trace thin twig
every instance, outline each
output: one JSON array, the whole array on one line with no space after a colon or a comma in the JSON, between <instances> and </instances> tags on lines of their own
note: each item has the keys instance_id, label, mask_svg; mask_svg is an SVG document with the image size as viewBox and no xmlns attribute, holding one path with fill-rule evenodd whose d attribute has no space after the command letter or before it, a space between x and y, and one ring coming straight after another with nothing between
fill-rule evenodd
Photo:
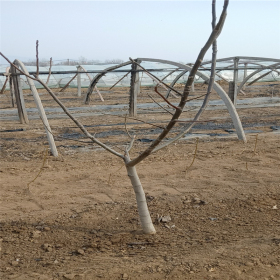
<instances>
[{"instance_id":1,"label":"thin twig","mask_svg":"<svg viewBox=\"0 0 280 280\"><path fill-rule=\"evenodd\" d=\"M200 120L196 121L190 120L192 121L180 120L173 120L174 122L189 123L194 123L192 122L196 123L205 122L211 122L209 121L215 122L215 120L206 120L202 121Z\"/></svg>"},{"instance_id":2,"label":"thin twig","mask_svg":"<svg viewBox=\"0 0 280 280\"><path fill-rule=\"evenodd\" d=\"M131 119L147 124L148 125L149 125L159 128L164 129L164 127L150 123L147 122L136 118L131 117L127 117L126 118ZM125 117L122 116L117 116L116 114L116 117L125 118Z\"/></svg>"},{"instance_id":3,"label":"thin twig","mask_svg":"<svg viewBox=\"0 0 280 280\"><path fill-rule=\"evenodd\" d=\"M69 85L76 77L78 74L77 72L72 78L73 79L69 79L71 80L58 92L63 92Z\"/></svg>"},{"instance_id":4,"label":"thin twig","mask_svg":"<svg viewBox=\"0 0 280 280\"><path fill-rule=\"evenodd\" d=\"M6 79L2 88L0 94L3 94L5 90L7 82L8 82L9 78L8 74L6 78Z\"/></svg>"},{"instance_id":5,"label":"thin twig","mask_svg":"<svg viewBox=\"0 0 280 280\"><path fill-rule=\"evenodd\" d=\"M113 88L122 80L130 73L131 73L131 70L129 71L120 79L111 87L108 89L111 90Z\"/></svg>"},{"instance_id":6,"label":"thin twig","mask_svg":"<svg viewBox=\"0 0 280 280\"><path fill-rule=\"evenodd\" d=\"M256 153L256 149L258 140L258 133L256 136L255 145L253 153L255 154Z\"/></svg>"},{"instance_id":7,"label":"thin twig","mask_svg":"<svg viewBox=\"0 0 280 280\"><path fill-rule=\"evenodd\" d=\"M173 113L169 111L157 102L152 96L147 93L147 94L157 105L170 114L173 115Z\"/></svg>"},{"instance_id":8,"label":"thin twig","mask_svg":"<svg viewBox=\"0 0 280 280\"><path fill-rule=\"evenodd\" d=\"M48 148L45 149L45 150L43 162L41 167L38 173L33 180L28 183L27 186L28 191L30 192L29 185L30 187L30 184L34 182L39 176L42 172L47 158L48 152Z\"/></svg>"},{"instance_id":9,"label":"thin twig","mask_svg":"<svg viewBox=\"0 0 280 280\"><path fill-rule=\"evenodd\" d=\"M93 142L87 142L72 138L65 137L57 135L54 135L52 131L51 132L45 124L41 117L40 117L45 128L48 132L54 136L54 137L59 138L66 140L74 141L79 142L85 144L90 144Z\"/></svg>"},{"instance_id":10,"label":"thin twig","mask_svg":"<svg viewBox=\"0 0 280 280\"><path fill-rule=\"evenodd\" d=\"M162 94L158 92L157 87L158 87L157 85L154 89L157 94L161 96L162 99L172 107L177 110L179 110L181 109L175 106L166 99Z\"/></svg>"},{"instance_id":11,"label":"thin twig","mask_svg":"<svg viewBox=\"0 0 280 280\"><path fill-rule=\"evenodd\" d=\"M135 142L136 135L134 135L131 139L130 143L126 149L125 152L127 155L133 146L134 140Z\"/></svg>"},{"instance_id":12,"label":"thin twig","mask_svg":"<svg viewBox=\"0 0 280 280\"><path fill-rule=\"evenodd\" d=\"M134 60L131 58L129 58L130 60L131 61L141 68L142 70L151 76L160 84L162 84L171 90L175 92L179 95L182 96L182 93L178 92L178 91L171 87L167 84L160 80L154 75L152 74L142 66Z\"/></svg>"},{"instance_id":13,"label":"thin twig","mask_svg":"<svg viewBox=\"0 0 280 280\"><path fill-rule=\"evenodd\" d=\"M195 100L207 95L207 93L202 95L201 95L197 97L193 98L187 100L186 103L191 101L194 100Z\"/></svg>"},{"instance_id":14,"label":"thin twig","mask_svg":"<svg viewBox=\"0 0 280 280\"><path fill-rule=\"evenodd\" d=\"M190 165L186 168L185 172L187 172L187 171L193 164L195 160L197 152L199 138L197 138L196 141L196 145L194 154L193 159Z\"/></svg>"},{"instance_id":15,"label":"thin twig","mask_svg":"<svg viewBox=\"0 0 280 280\"><path fill-rule=\"evenodd\" d=\"M111 177L111 176L121 170L124 165L123 163L122 166L114 172L113 172L109 174L108 185L110 185Z\"/></svg>"},{"instance_id":16,"label":"thin twig","mask_svg":"<svg viewBox=\"0 0 280 280\"><path fill-rule=\"evenodd\" d=\"M253 153L251 156L252 159L256 153L257 144L258 140L258 134L257 134L255 139L255 143ZM248 163L246 160L246 168L248 171Z\"/></svg>"},{"instance_id":17,"label":"thin twig","mask_svg":"<svg viewBox=\"0 0 280 280\"><path fill-rule=\"evenodd\" d=\"M130 135L130 134L127 128L127 113L125 116L125 128L126 132L130 139L134 138Z\"/></svg>"}]
</instances>

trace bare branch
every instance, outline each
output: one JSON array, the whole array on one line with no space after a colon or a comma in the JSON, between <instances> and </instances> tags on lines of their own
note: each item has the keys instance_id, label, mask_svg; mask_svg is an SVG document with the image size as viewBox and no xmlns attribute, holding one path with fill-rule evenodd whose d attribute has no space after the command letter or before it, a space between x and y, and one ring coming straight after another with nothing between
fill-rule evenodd
<instances>
[{"instance_id":1,"label":"bare branch","mask_svg":"<svg viewBox=\"0 0 280 280\"><path fill-rule=\"evenodd\" d=\"M177 110L181 110L182 109L175 106L166 99L162 94L158 92L157 87L156 85L155 89L154 89L157 94L167 103L172 107Z\"/></svg>"},{"instance_id":2,"label":"bare branch","mask_svg":"<svg viewBox=\"0 0 280 280\"><path fill-rule=\"evenodd\" d=\"M199 138L197 138L196 141L196 145L194 154L193 159L190 165L186 168L185 172L187 172L187 171L193 164L195 160L197 152Z\"/></svg>"},{"instance_id":3,"label":"bare branch","mask_svg":"<svg viewBox=\"0 0 280 280\"><path fill-rule=\"evenodd\" d=\"M217 47L217 43L215 39L213 42L212 50L213 48L212 56L211 69L211 73L210 78L208 82L208 87L206 96L201 107L194 118L191 124L175 137L155 149L154 152L158 150L163 148L179 139L189 131L199 119L202 114L207 106L209 102L209 98L213 87L215 77L216 61ZM215 29L215 22L216 18L215 5L216 1L214 0L212 2L212 26L213 32Z\"/></svg>"},{"instance_id":4,"label":"bare branch","mask_svg":"<svg viewBox=\"0 0 280 280\"><path fill-rule=\"evenodd\" d=\"M85 144L90 144L93 142L88 142L79 140L77 139L66 137L61 136L57 135L54 135L52 131L50 131L48 127L45 124L42 118L41 117L40 115L40 119L41 119L44 126L47 131L51 134L53 135L53 137L59 138L61 139L73 141Z\"/></svg>"},{"instance_id":5,"label":"bare branch","mask_svg":"<svg viewBox=\"0 0 280 280\"><path fill-rule=\"evenodd\" d=\"M77 77L78 73L76 73L72 78L73 79L69 79L71 80L58 92L63 92L76 77Z\"/></svg>"},{"instance_id":6,"label":"bare branch","mask_svg":"<svg viewBox=\"0 0 280 280\"><path fill-rule=\"evenodd\" d=\"M114 87L122 80L130 73L131 73L131 70L129 71L120 79L111 87L108 89L110 90Z\"/></svg>"},{"instance_id":7,"label":"bare branch","mask_svg":"<svg viewBox=\"0 0 280 280\"><path fill-rule=\"evenodd\" d=\"M80 129L85 135L95 143L102 147L106 150L117 156L122 157L120 158L124 159L124 156L106 145L98 140L92 135L88 132L86 128L73 116L63 104L55 95L52 91L42 80L34 78L26 74L15 65L11 62L0 52L0 55L5 58L8 62L21 72L21 73L27 77L31 78L31 79L39 82L48 92L52 97L58 104L66 114Z\"/></svg>"},{"instance_id":8,"label":"bare branch","mask_svg":"<svg viewBox=\"0 0 280 280\"><path fill-rule=\"evenodd\" d=\"M187 100L186 103L191 101L194 100L195 100L207 95L207 93L202 95L201 95L197 97L193 98Z\"/></svg>"},{"instance_id":9,"label":"bare branch","mask_svg":"<svg viewBox=\"0 0 280 280\"><path fill-rule=\"evenodd\" d=\"M52 58L51 56L50 61L49 74L47 79L46 84L48 84L50 78L51 72L52 62Z\"/></svg>"},{"instance_id":10,"label":"bare branch","mask_svg":"<svg viewBox=\"0 0 280 280\"><path fill-rule=\"evenodd\" d=\"M135 138L137 136L134 135L131 139L130 143L126 149L125 153L126 153L127 155L133 146L133 142L134 144Z\"/></svg>"},{"instance_id":11,"label":"bare branch","mask_svg":"<svg viewBox=\"0 0 280 280\"><path fill-rule=\"evenodd\" d=\"M0 54L8 63L9 61L9 64L13 65L20 73L31 79L35 81L37 81L37 80L36 78L24 73L24 72L10 61L4 54L0 52Z\"/></svg>"},{"instance_id":12,"label":"bare branch","mask_svg":"<svg viewBox=\"0 0 280 280\"><path fill-rule=\"evenodd\" d=\"M133 138L130 134L127 128L127 113L125 116L125 128L126 132L130 139L131 138L132 139Z\"/></svg>"},{"instance_id":13,"label":"bare branch","mask_svg":"<svg viewBox=\"0 0 280 280\"><path fill-rule=\"evenodd\" d=\"M147 94L157 105L170 114L173 115L173 113L169 111L157 102L152 96L147 93Z\"/></svg>"},{"instance_id":14,"label":"bare branch","mask_svg":"<svg viewBox=\"0 0 280 280\"><path fill-rule=\"evenodd\" d=\"M0 94L4 94L4 93L6 86L7 83L9 79L9 77L7 74L6 79L1 90Z\"/></svg>"},{"instance_id":15,"label":"bare branch","mask_svg":"<svg viewBox=\"0 0 280 280\"><path fill-rule=\"evenodd\" d=\"M39 61L38 50L39 42L40 41L36 40L36 65L37 69L36 74L36 78L39 78Z\"/></svg>"},{"instance_id":16,"label":"bare branch","mask_svg":"<svg viewBox=\"0 0 280 280\"><path fill-rule=\"evenodd\" d=\"M179 104L172 118L165 128L157 138L152 143L147 149L134 159L126 163L127 166L134 166L141 161L151 154L160 143L167 135L174 126L176 122L172 121L179 119L185 105L187 99L191 90L191 86L194 80L195 75L206 53L209 48L217 38L221 32L224 24L227 13L227 9L229 0L224 0L224 5L218 24L214 27L210 36L204 46L201 50L188 77L188 79L184 89L183 95Z\"/></svg>"},{"instance_id":17,"label":"bare branch","mask_svg":"<svg viewBox=\"0 0 280 280\"><path fill-rule=\"evenodd\" d=\"M182 93L179 92L162 81L158 79L155 75L152 74L148 71L142 66L134 60L132 58L128 58L131 59L129 60L136 64L147 74L154 79L160 84L162 84L171 90L175 92L179 95L182 96Z\"/></svg>"},{"instance_id":18,"label":"bare branch","mask_svg":"<svg viewBox=\"0 0 280 280\"><path fill-rule=\"evenodd\" d=\"M164 127L160 126L150 123L147 122L136 118L130 117L127 118L132 119L146 124L149 125L159 128L164 129ZM120 115L119 117L121 117Z\"/></svg>"}]
</instances>

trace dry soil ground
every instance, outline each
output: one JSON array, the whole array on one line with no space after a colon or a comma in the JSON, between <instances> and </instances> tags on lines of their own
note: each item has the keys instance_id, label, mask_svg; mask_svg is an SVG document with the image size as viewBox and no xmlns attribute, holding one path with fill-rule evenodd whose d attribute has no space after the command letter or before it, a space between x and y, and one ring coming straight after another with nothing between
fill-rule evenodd
<instances>
[{"instance_id":1,"label":"dry soil ground","mask_svg":"<svg viewBox=\"0 0 280 280\"><path fill-rule=\"evenodd\" d=\"M213 279L221 280L242 279L280 279L280 171L280 134L270 126L280 126L279 107L238 109L243 124L252 130L247 133L247 143L240 142L234 134L229 135L224 129L232 128L230 119L224 109L207 110L202 118L208 122L192 131L195 133L212 134L199 139L195 158L196 138L182 140L152 155L136 167L146 193L149 208L157 231L156 235L143 235L140 228L134 194L122 161L85 139L69 119L49 116L60 157L55 158L45 152L48 146L41 122L35 114L29 125L19 124L18 120L1 118L0 209L1 279L30 280L49 280L72 279L77 280L106 279ZM124 126L125 110L119 110L119 115L85 115L79 118L88 128L90 132L120 151L128 141ZM149 145L148 141L155 138L159 128L128 119L127 127L130 132L138 135L132 152L133 157ZM122 104L128 100L128 89L102 90L106 104ZM142 110L137 117L161 127L168 118L169 114ZM69 107L86 105L74 95L75 89L57 96ZM247 88L245 98L263 96L271 97L271 87ZM1 117L9 117L10 104L9 93L1 96ZM45 108L58 107L46 93L42 97ZM30 92L25 92L26 105L29 109L35 107ZM140 102L152 102L144 93L153 89L144 89L140 97ZM203 90L200 86L192 97L200 95ZM91 104L100 105L100 101L94 96ZM195 111L187 111L184 116L192 117ZM277 85L273 93L279 96ZM174 131L179 131L182 126L178 125ZM170 221L163 222L160 217Z\"/></svg>"}]
</instances>

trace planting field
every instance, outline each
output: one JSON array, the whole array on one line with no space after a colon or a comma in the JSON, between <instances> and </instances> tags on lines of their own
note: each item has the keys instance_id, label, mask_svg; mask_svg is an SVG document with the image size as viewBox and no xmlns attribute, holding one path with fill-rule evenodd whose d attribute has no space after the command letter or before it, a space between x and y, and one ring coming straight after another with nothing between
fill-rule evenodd
<instances>
[{"instance_id":1,"label":"planting field","mask_svg":"<svg viewBox=\"0 0 280 280\"><path fill-rule=\"evenodd\" d=\"M280 118L279 107L280 103L279 84L274 83L270 86L260 83L244 89L245 95L240 95L237 109L247 137L247 143L238 140L228 113L217 95L213 93L209 106L191 132L182 139L147 158L136 167L145 191L149 209L157 231L156 235L142 235L138 217L135 196L122 161L86 139L75 125L43 90L39 91L51 126L60 157L54 158L47 152L48 144L42 123L36 111L32 96L28 90L24 93L30 121L29 125L19 123L15 107L11 109L9 92L0 96L0 130L1 134L0 153L0 245L1 249L0 278L20 280L51 280L72 279L77 280L106 279L231 279L280 279ZM61 100L92 134L119 152L123 151L130 140L126 132L137 135L135 144L130 155L134 157L154 140L171 116L148 97L147 92L162 104L163 100L150 88L143 88L139 96L138 116L134 118L125 117L128 111L128 88L115 88L111 90L104 88L100 90L105 100L103 104L94 93L90 105L85 105L82 98L76 97L76 89L70 89L63 93L56 92ZM195 99L187 105L182 117L187 121L194 116L201 104L201 99ZM205 86L197 85L189 99L205 94ZM188 123L178 123L167 138L174 136ZM176 103L179 99L173 97L169 100ZM168 111L173 109L165 106Z\"/></svg>"}]
</instances>

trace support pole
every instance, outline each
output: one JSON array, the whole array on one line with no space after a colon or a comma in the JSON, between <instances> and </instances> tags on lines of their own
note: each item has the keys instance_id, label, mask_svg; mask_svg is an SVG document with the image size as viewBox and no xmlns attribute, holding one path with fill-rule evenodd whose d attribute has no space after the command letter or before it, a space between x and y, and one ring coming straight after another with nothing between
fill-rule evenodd
<instances>
[{"instance_id":1,"label":"support pole","mask_svg":"<svg viewBox=\"0 0 280 280\"><path fill-rule=\"evenodd\" d=\"M238 89L238 65L239 59L240 58L236 57L234 59L234 75L233 80L234 90L233 88L234 92L233 99L234 106L236 106Z\"/></svg>"},{"instance_id":2,"label":"support pole","mask_svg":"<svg viewBox=\"0 0 280 280\"><path fill-rule=\"evenodd\" d=\"M243 81L247 76L247 67L248 63L244 63L244 70ZM246 85L244 83L243 89L245 90Z\"/></svg>"},{"instance_id":3,"label":"support pole","mask_svg":"<svg viewBox=\"0 0 280 280\"><path fill-rule=\"evenodd\" d=\"M232 81L229 82L229 86L228 95L229 97L233 104L234 100L234 82Z\"/></svg>"},{"instance_id":4,"label":"support pole","mask_svg":"<svg viewBox=\"0 0 280 280\"><path fill-rule=\"evenodd\" d=\"M10 92L11 98L12 107L15 107L14 100L14 96L13 81L11 76L9 79Z\"/></svg>"},{"instance_id":5,"label":"support pole","mask_svg":"<svg viewBox=\"0 0 280 280\"><path fill-rule=\"evenodd\" d=\"M135 62L132 65L131 76L130 91L129 110L129 115L132 116L137 116L137 97L140 91L140 85L139 72L136 71L140 69ZM135 60L136 62L140 64L141 62L141 60Z\"/></svg>"},{"instance_id":6,"label":"support pole","mask_svg":"<svg viewBox=\"0 0 280 280\"><path fill-rule=\"evenodd\" d=\"M13 75L15 76L11 76L11 79L13 84L13 88L17 106L19 119L22 124L24 123L28 124L29 122L23 96L22 87L20 77L20 75ZM20 72L13 66L11 66L10 70L12 74L16 74Z\"/></svg>"},{"instance_id":7,"label":"support pole","mask_svg":"<svg viewBox=\"0 0 280 280\"><path fill-rule=\"evenodd\" d=\"M11 100L12 106L14 109L15 105L14 98L15 94L14 93L13 80L11 76L10 76L9 80L10 88ZM12 73L11 68L9 69L9 73Z\"/></svg>"},{"instance_id":8,"label":"support pole","mask_svg":"<svg viewBox=\"0 0 280 280\"><path fill-rule=\"evenodd\" d=\"M78 73L81 71L81 67L79 66L77 66L77 72L78 70L77 79L77 85L78 93L78 97L81 97L81 73Z\"/></svg>"}]
</instances>

